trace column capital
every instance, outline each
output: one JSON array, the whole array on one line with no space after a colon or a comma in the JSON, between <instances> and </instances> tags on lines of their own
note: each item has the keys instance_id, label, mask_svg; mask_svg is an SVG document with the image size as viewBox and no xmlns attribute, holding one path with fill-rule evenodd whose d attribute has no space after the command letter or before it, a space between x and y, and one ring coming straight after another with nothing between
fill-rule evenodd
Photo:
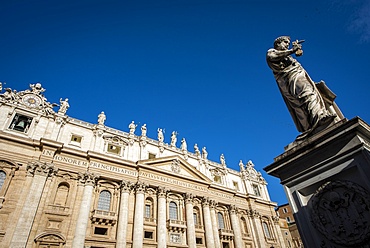
<instances>
[{"instance_id":1,"label":"column capital","mask_svg":"<svg viewBox=\"0 0 370 248\"><path fill-rule=\"evenodd\" d=\"M211 201L209 198L210 197L203 197L202 200L202 206L204 207L208 206L209 208Z\"/></svg>"},{"instance_id":2,"label":"column capital","mask_svg":"<svg viewBox=\"0 0 370 248\"><path fill-rule=\"evenodd\" d=\"M122 192L130 192L132 190L133 186L134 186L132 182L128 181L122 180L120 184L121 193Z\"/></svg>"},{"instance_id":3,"label":"column capital","mask_svg":"<svg viewBox=\"0 0 370 248\"><path fill-rule=\"evenodd\" d=\"M271 216L272 219L275 224L279 224L279 216L275 215L276 216Z\"/></svg>"},{"instance_id":4,"label":"column capital","mask_svg":"<svg viewBox=\"0 0 370 248\"><path fill-rule=\"evenodd\" d=\"M218 206L218 204L215 200L211 200L210 202L210 206L213 210L214 209Z\"/></svg>"},{"instance_id":5,"label":"column capital","mask_svg":"<svg viewBox=\"0 0 370 248\"><path fill-rule=\"evenodd\" d=\"M97 180L100 176L97 174L92 173L92 172L87 171L82 173L81 172L78 174L78 178L80 182L81 183L87 185L95 186Z\"/></svg>"},{"instance_id":6,"label":"column capital","mask_svg":"<svg viewBox=\"0 0 370 248\"><path fill-rule=\"evenodd\" d=\"M135 185L134 187L137 194L140 193L144 194L148 185L143 182L138 181Z\"/></svg>"},{"instance_id":7,"label":"column capital","mask_svg":"<svg viewBox=\"0 0 370 248\"><path fill-rule=\"evenodd\" d=\"M248 212L250 217L255 218L255 217L259 217L261 215L255 210L250 209Z\"/></svg>"},{"instance_id":8,"label":"column capital","mask_svg":"<svg viewBox=\"0 0 370 248\"><path fill-rule=\"evenodd\" d=\"M238 210L238 208L234 205L230 205L229 208L230 214L237 214Z\"/></svg>"},{"instance_id":9,"label":"column capital","mask_svg":"<svg viewBox=\"0 0 370 248\"><path fill-rule=\"evenodd\" d=\"M29 176L40 175L47 177L57 173L58 169L59 168L55 168L53 163L49 163L38 161L34 161L36 162L29 162L27 165L27 173Z\"/></svg>"},{"instance_id":10,"label":"column capital","mask_svg":"<svg viewBox=\"0 0 370 248\"><path fill-rule=\"evenodd\" d=\"M158 198L165 198L167 197L167 193L170 191L164 187L161 187L161 186L157 188L157 192Z\"/></svg>"},{"instance_id":11,"label":"column capital","mask_svg":"<svg viewBox=\"0 0 370 248\"><path fill-rule=\"evenodd\" d=\"M190 204L188 203L192 204L193 202L194 195L191 193L186 193L184 194L185 204Z\"/></svg>"}]
</instances>

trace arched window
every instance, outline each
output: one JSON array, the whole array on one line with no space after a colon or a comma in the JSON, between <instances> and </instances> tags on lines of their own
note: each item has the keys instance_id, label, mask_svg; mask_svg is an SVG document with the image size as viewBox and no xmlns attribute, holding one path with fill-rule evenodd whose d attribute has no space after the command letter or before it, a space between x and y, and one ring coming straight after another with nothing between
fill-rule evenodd
<instances>
[{"instance_id":1,"label":"arched window","mask_svg":"<svg viewBox=\"0 0 370 248\"><path fill-rule=\"evenodd\" d=\"M99 196L98 205L97 209L102 210L109 211L110 209L111 193L109 191L105 190L104 190L102 191L101 191Z\"/></svg>"},{"instance_id":2,"label":"arched window","mask_svg":"<svg viewBox=\"0 0 370 248\"><path fill-rule=\"evenodd\" d=\"M6 173L4 171L0 171L0 191L5 181L6 177Z\"/></svg>"},{"instance_id":3,"label":"arched window","mask_svg":"<svg viewBox=\"0 0 370 248\"><path fill-rule=\"evenodd\" d=\"M171 203L170 201L169 208L169 218L172 220L177 220L178 218L177 209L177 205L176 203L172 201Z\"/></svg>"},{"instance_id":4,"label":"arched window","mask_svg":"<svg viewBox=\"0 0 370 248\"><path fill-rule=\"evenodd\" d=\"M248 233L248 229L246 220L243 216L241 219L242 227L242 232L244 233Z\"/></svg>"},{"instance_id":5,"label":"arched window","mask_svg":"<svg viewBox=\"0 0 370 248\"><path fill-rule=\"evenodd\" d=\"M153 200L151 198L147 198L145 204L145 217L148 218L153 218Z\"/></svg>"},{"instance_id":6,"label":"arched window","mask_svg":"<svg viewBox=\"0 0 370 248\"><path fill-rule=\"evenodd\" d=\"M194 207L193 210L193 214L194 224L196 225L198 225L202 224L200 222L200 218L199 209L196 207Z\"/></svg>"},{"instance_id":7,"label":"arched window","mask_svg":"<svg viewBox=\"0 0 370 248\"><path fill-rule=\"evenodd\" d=\"M55 205L65 206L67 202L67 200L69 193L69 185L66 183L60 183L57 190L54 202Z\"/></svg>"},{"instance_id":8,"label":"arched window","mask_svg":"<svg viewBox=\"0 0 370 248\"><path fill-rule=\"evenodd\" d=\"M225 226L223 214L220 212L218 212L218 225L219 229L225 229Z\"/></svg>"},{"instance_id":9,"label":"arched window","mask_svg":"<svg viewBox=\"0 0 370 248\"><path fill-rule=\"evenodd\" d=\"M271 239L271 235L268 224L264 221L265 222L262 222L263 229L265 234L266 238Z\"/></svg>"}]
</instances>

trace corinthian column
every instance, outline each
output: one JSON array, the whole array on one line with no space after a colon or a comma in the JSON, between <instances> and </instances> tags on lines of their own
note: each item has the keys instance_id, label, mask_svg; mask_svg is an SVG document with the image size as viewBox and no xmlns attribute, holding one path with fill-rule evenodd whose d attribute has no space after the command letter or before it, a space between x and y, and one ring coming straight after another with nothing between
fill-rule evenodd
<instances>
[{"instance_id":1,"label":"corinthian column","mask_svg":"<svg viewBox=\"0 0 370 248\"><path fill-rule=\"evenodd\" d=\"M257 247L261 247L264 239L264 234L262 228L261 223L259 219L260 218L260 214L255 210L250 209L249 211L249 215L251 223L252 231L252 236L255 237Z\"/></svg>"},{"instance_id":2,"label":"corinthian column","mask_svg":"<svg viewBox=\"0 0 370 248\"><path fill-rule=\"evenodd\" d=\"M147 185L142 182L138 182L135 186L136 194L135 206L134 223L133 238L133 242L132 247L135 248L142 248L143 246L143 236L144 216L144 195Z\"/></svg>"},{"instance_id":3,"label":"corinthian column","mask_svg":"<svg viewBox=\"0 0 370 248\"><path fill-rule=\"evenodd\" d=\"M234 238L235 248L243 248L242 235L240 226L240 222L237 215L237 209L235 205L231 205L229 208L232 228L234 232Z\"/></svg>"},{"instance_id":4,"label":"corinthian column","mask_svg":"<svg viewBox=\"0 0 370 248\"><path fill-rule=\"evenodd\" d=\"M167 241L166 236L167 238L166 221L166 198L168 190L163 187L158 187L157 191L158 197L158 214L157 219L158 217L157 236L157 247L159 248L163 248L167 247Z\"/></svg>"},{"instance_id":5,"label":"corinthian column","mask_svg":"<svg viewBox=\"0 0 370 248\"><path fill-rule=\"evenodd\" d=\"M121 184L121 192L120 203L119 214L118 218L119 218L117 226L117 237L116 248L126 248L126 240L127 232L128 218L129 196L132 186L130 182L122 181Z\"/></svg>"},{"instance_id":6,"label":"corinthian column","mask_svg":"<svg viewBox=\"0 0 370 248\"><path fill-rule=\"evenodd\" d=\"M215 248L221 248L219 235L218 230L218 223L216 214L216 210L217 204L213 199L210 203L211 211L210 209L212 225L213 229L213 232L215 244Z\"/></svg>"},{"instance_id":7,"label":"corinthian column","mask_svg":"<svg viewBox=\"0 0 370 248\"><path fill-rule=\"evenodd\" d=\"M10 247L26 247L28 239L41 198L48 175L49 176L56 173L57 170L52 163L43 163L38 161L36 162L32 162L27 165L28 176L34 177L33 179L27 196L19 217L10 245Z\"/></svg>"},{"instance_id":8,"label":"corinthian column","mask_svg":"<svg viewBox=\"0 0 370 248\"><path fill-rule=\"evenodd\" d=\"M84 184L84 187L82 199L80 205L79 213L77 219L75 232L72 247L80 248L84 247L87 226L89 221L89 215L92 201L93 191L96 181L100 177L88 171L84 173L79 173L79 177L80 183Z\"/></svg>"},{"instance_id":9,"label":"corinthian column","mask_svg":"<svg viewBox=\"0 0 370 248\"><path fill-rule=\"evenodd\" d=\"M204 223L205 229L206 243L206 247L209 248L215 248L215 244L214 239L213 230L210 212L210 207L209 209L210 202L209 198L203 198L202 203L203 211Z\"/></svg>"},{"instance_id":10,"label":"corinthian column","mask_svg":"<svg viewBox=\"0 0 370 248\"><path fill-rule=\"evenodd\" d=\"M191 248L195 248L196 246L196 241L195 230L193 213L193 195L190 193L186 193L185 196L186 217L187 227L187 235L188 247Z\"/></svg>"}]
</instances>

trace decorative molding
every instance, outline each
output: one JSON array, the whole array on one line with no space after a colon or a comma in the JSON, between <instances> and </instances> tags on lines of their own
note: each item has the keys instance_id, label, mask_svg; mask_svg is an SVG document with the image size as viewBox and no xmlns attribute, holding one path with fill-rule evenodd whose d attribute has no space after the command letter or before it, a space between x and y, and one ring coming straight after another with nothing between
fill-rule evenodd
<instances>
[{"instance_id":1,"label":"decorative molding","mask_svg":"<svg viewBox=\"0 0 370 248\"><path fill-rule=\"evenodd\" d=\"M179 174L181 171L180 161L178 159L174 159L171 164L171 170L175 173Z\"/></svg>"}]
</instances>

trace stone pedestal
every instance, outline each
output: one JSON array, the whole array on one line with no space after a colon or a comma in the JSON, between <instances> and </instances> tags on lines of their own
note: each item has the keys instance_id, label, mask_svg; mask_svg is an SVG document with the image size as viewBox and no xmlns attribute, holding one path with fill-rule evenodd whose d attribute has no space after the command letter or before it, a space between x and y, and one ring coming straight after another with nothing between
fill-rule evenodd
<instances>
[{"instance_id":1,"label":"stone pedestal","mask_svg":"<svg viewBox=\"0 0 370 248\"><path fill-rule=\"evenodd\" d=\"M280 178L294 213L294 217L297 223L301 237L306 247L326 247L331 248L360 247L370 247L370 126L358 117L348 121L344 120L300 142L296 142L289 145L284 153L276 157L274 163L263 169L270 175Z\"/></svg>"}]
</instances>

